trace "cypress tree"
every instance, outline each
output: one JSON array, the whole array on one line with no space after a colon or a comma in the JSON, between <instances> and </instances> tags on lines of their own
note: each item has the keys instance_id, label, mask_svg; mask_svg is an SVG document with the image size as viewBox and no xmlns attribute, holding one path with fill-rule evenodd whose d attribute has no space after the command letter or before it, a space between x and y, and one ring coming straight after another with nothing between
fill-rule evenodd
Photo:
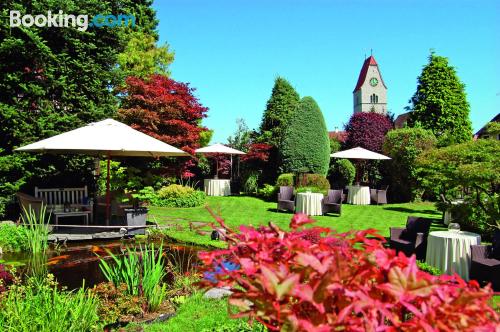
<instances>
[{"instance_id":1,"label":"cypress tree","mask_svg":"<svg viewBox=\"0 0 500 332\"><path fill-rule=\"evenodd\" d=\"M261 137L261 141L276 147L280 146L283 139L284 131L287 126L291 114L301 100L299 95L287 80L281 77L277 77L274 85L270 99L268 100L266 109L264 112L260 128Z\"/></svg>"},{"instance_id":2,"label":"cypress tree","mask_svg":"<svg viewBox=\"0 0 500 332\"><path fill-rule=\"evenodd\" d=\"M466 99L465 86L458 77L454 67L450 66L446 57L438 56L431 52L429 59L429 63L424 67L422 72L418 79L418 84L417 89L411 100L412 108L409 124L411 126L419 125L425 129L431 130L437 137L440 145L447 145L464 142L468 141L472 139L472 132L471 123L469 119L470 106Z\"/></svg>"},{"instance_id":3,"label":"cypress tree","mask_svg":"<svg viewBox=\"0 0 500 332\"><path fill-rule=\"evenodd\" d=\"M296 172L313 173L326 175L328 169L330 158L330 145L325 122L323 116L319 107L312 97L304 97L300 102L293 113L288 126L285 130L284 139L280 150L282 154L283 166L285 172Z\"/></svg>"}]
</instances>

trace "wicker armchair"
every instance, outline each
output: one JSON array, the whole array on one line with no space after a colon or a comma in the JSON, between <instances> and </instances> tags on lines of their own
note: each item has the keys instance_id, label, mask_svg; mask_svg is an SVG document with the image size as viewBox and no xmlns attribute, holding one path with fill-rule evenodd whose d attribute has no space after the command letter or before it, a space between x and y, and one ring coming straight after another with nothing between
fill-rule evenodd
<instances>
[{"instance_id":1,"label":"wicker armchair","mask_svg":"<svg viewBox=\"0 0 500 332\"><path fill-rule=\"evenodd\" d=\"M370 189L370 195L371 201L377 204L387 204L387 191L389 187L390 186L387 186L383 189L379 189L381 190L375 189Z\"/></svg>"},{"instance_id":2,"label":"wicker armchair","mask_svg":"<svg viewBox=\"0 0 500 332\"><path fill-rule=\"evenodd\" d=\"M281 210L292 211L292 213L295 209L295 203L293 197L293 187L289 186L281 186L278 195L277 211Z\"/></svg>"},{"instance_id":3,"label":"wicker armchair","mask_svg":"<svg viewBox=\"0 0 500 332\"><path fill-rule=\"evenodd\" d=\"M405 255L410 256L416 253L417 259L425 259L425 256L427 244L427 239L432 219L417 217L413 216L409 216L405 228L400 228L390 227L390 247L396 250L397 252L402 251Z\"/></svg>"},{"instance_id":4,"label":"wicker armchair","mask_svg":"<svg viewBox=\"0 0 500 332\"><path fill-rule=\"evenodd\" d=\"M38 218L40 214L42 207L44 204L43 200L41 198L37 198L35 197L24 193L18 192L16 194L22 214L25 214L25 211L29 213L30 209L34 212L36 217ZM46 211L49 212L51 211Z\"/></svg>"},{"instance_id":5,"label":"wicker armchair","mask_svg":"<svg viewBox=\"0 0 500 332\"><path fill-rule=\"evenodd\" d=\"M340 214L341 216L342 198L343 193L342 190L328 190L328 195L324 198L323 203L322 210L323 214L326 214L331 212Z\"/></svg>"},{"instance_id":6,"label":"wicker armchair","mask_svg":"<svg viewBox=\"0 0 500 332\"><path fill-rule=\"evenodd\" d=\"M500 291L500 264L499 253L493 254L493 248L495 244L500 247L500 232L497 232L493 241L494 245L471 245L471 257L470 278L482 282L491 282L494 290L496 291Z\"/></svg>"}]
</instances>

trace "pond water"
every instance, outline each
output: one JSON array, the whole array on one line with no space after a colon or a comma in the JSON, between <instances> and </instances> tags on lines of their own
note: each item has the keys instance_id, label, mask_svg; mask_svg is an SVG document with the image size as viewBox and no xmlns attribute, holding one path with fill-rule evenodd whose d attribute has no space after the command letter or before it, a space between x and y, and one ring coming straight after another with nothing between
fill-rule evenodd
<instances>
[{"instance_id":1,"label":"pond water","mask_svg":"<svg viewBox=\"0 0 500 332\"><path fill-rule=\"evenodd\" d=\"M136 248L140 245L144 246L145 242L132 239L127 240L117 240L96 242L96 241L80 243L70 243L65 246L57 248L52 247L48 252L48 256L46 260L49 272L53 274L60 285L72 289L80 288L83 284L87 287L92 287L98 283L106 281L99 267L99 256L107 260L112 260L108 252L118 255L122 255L129 248ZM199 247L170 244L163 243L163 250L165 254L165 258L177 268L184 272L196 265L198 261L197 256L198 251L207 250ZM32 255L25 252L19 253L5 253L0 256L2 263L8 266L15 266L18 274L23 273L29 265L33 259ZM158 241L155 245L155 249L159 248L160 243Z\"/></svg>"}]
</instances>

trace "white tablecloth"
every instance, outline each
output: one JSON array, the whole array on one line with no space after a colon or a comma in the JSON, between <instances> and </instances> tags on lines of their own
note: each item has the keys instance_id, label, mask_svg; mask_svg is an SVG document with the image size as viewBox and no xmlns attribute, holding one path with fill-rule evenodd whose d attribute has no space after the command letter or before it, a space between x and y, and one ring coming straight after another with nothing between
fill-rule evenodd
<instances>
[{"instance_id":1,"label":"white tablecloth","mask_svg":"<svg viewBox=\"0 0 500 332\"><path fill-rule=\"evenodd\" d=\"M230 187L230 180L228 179L205 179L204 182L204 189L205 193L209 196L229 196L231 192Z\"/></svg>"},{"instance_id":2,"label":"white tablecloth","mask_svg":"<svg viewBox=\"0 0 500 332\"><path fill-rule=\"evenodd\" d=\"M426 263L438 268L443 272L450 275L456 273L461 276L464 280L469 280L469 272L471 257L471 245L477 245L481 243L481 239L480 235L474 233L461 231L460 232L444 231L436 231L429 234L427 245L426 259Z\"/></svg>"},{"instance_id":3,"label":"white tablecloth","mask_svg":"<svg viewBox=\"0 0 500 332\"><path fill-rule=\"evenodd\" d=\"M296 196L296 212L301 212L306 214L310 216L322 215L322 206L323 194L317 193L298 193Z\"/></svg>"},{"instance_id":4,"label":"white tablecloth","mask_svg":"<svg viewBox=\"0 0 500 332\"><path fill-rule=\"evenodd\" d=\"M367 186L348 186L348 194L347 201L349 204L360 205L369 205L370 203L370 188Z\"/></svg>"}]
</instances>

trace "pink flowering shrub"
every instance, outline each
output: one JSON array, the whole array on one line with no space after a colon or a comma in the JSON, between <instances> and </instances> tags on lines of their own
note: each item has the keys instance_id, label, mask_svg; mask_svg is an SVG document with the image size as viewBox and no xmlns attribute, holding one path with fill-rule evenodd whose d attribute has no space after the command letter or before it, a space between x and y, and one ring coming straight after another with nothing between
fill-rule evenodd
<instances>
[{"instance_id":1,"label":"pink flowering shrub","mask_svg":"<svg viewBox=\"0 0 500 332\"><path fill-rule=\"evenodd\" d=\"M229 286L233 292L229 299L229 303L237 307L234 317L251 317L264 324L271 331L436 331L498 331L500 316L487 304L493 293L489 287L482 288L474 281L467 283L457 276L433 276L418 269L414 257L407 257L383 246L385 239L374 230L354 231L346 233L338 233L328 228L315 227L306 229L304 225L314 222L304 215L298 214L293 217L290 224L291 231L285 231L270 223L268 227L240 226L239 234L227 227L222 219L214 214L220 226L225 229L229 243L228 249L200 253L206 278L202 283L207 287L220 286Z\"/></svg>"}]
</instances>

